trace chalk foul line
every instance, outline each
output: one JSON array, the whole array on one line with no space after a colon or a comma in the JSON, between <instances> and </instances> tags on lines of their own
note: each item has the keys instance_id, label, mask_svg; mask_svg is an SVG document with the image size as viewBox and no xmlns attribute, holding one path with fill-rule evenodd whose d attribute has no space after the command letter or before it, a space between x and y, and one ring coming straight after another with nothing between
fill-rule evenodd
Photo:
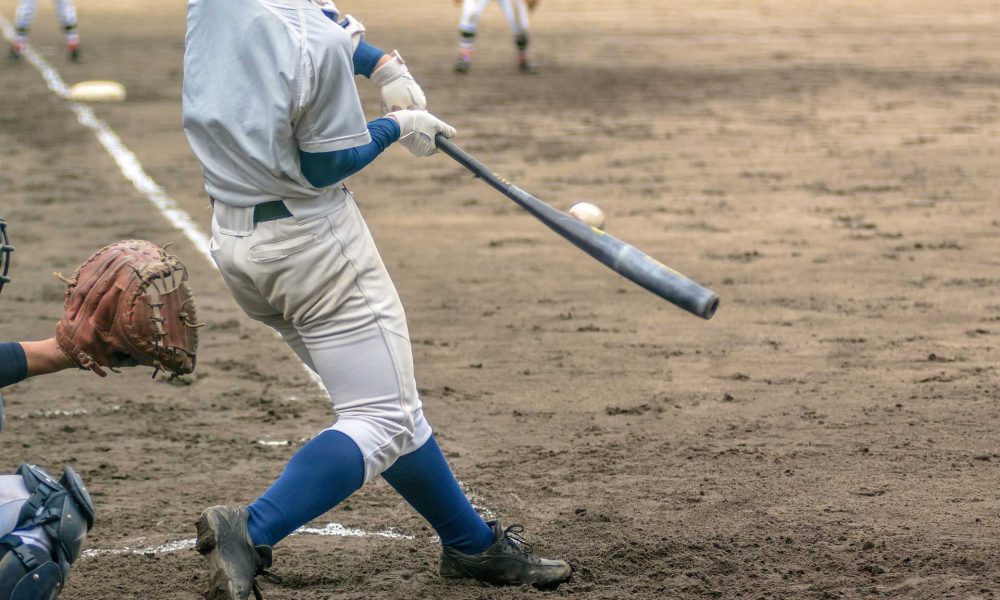
<instances>
[{"instance_id":1,"label":"chalk foul line","mask_svg":"<svg viewBox=\"0 0 1000 600\"><path fill-rule=\"evenodd\" d=\"M197 250L212 266L216 266L209 250L209 236L201 231L194 219L147 174L139 160L107 123L99 118L90 106L77 102L68 101L69 88L57 70L32 48L29 44L22 55L40 74L50 90L58 96L67 100L68 107L77 117L78 122L94 133L98 140L118 166L123 175L131 182L137 191L144 195L173 226L184 234ZM4 17L0 15L0 29L8 42L12 42L16 30ZM303 364L304 370L325 395L326 389L318 375Z\"/></svg>"},{"instance_id":2,"label":"chalk foul line","mask_svg":"<svg viewBox=\"0 0 1000 600\"><path fill-rule=\"evenodd\" d=\"M179 552L194 549L196 541L194 538L166 542L162 544L141 547L123 546L116 548L98 548L84 550L82 554L83 558L93 558L112 555L129 555L152 556ZM340 537L374 537L378 538L412 540L414 536L401 533L391 529L370 532L362 529L348 527L338 523L331 522L319 527L302 527L291 534L292 536L303 535L310 535Z\"/></svg>"}]
</instances>

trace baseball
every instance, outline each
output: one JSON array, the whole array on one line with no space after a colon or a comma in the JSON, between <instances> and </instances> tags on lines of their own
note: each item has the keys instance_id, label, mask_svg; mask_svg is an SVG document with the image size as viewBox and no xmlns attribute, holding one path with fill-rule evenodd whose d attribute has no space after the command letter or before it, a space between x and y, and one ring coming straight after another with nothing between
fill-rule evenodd
<instances>
[{"instance_id":1,"label":"baseball","mask_svg":"<svg viewBox=\"0 0 1000 600\"><path fill-rule=\"evenodd\" d=\"M594 204L585 202L581 202L574 205L568 210L568 214L581 221L591 226L599 229L603 229L605 225L605 215L601 208Z\"/></svg>"}]
</instances>

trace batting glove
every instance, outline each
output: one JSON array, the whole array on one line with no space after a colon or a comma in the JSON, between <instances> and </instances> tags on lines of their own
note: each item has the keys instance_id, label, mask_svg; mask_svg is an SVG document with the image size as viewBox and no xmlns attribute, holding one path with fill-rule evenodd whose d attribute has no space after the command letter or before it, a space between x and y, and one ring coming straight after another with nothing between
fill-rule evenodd
<instances>
[{"instance_id":1,"label":"batting glove","mask_svg":"<svg viewBox=\"0 0 1000 600\"><path fill-rule=\"evenodd\" d=\"M395 120L400 128L400 143L415 156L421 157L430 156L438 151L435 142L435 135L441 132L447 139L456 136L457 130L425 110L399 110L385 115Z\"/></svg>"},{"instance_id":2,"label":"batting glove","mask_svg":"<svg viewBox=\"0 0 1000 600\"><path fill-rule=\"evenodd\" d=\"M394 51L391 59L373 72L370 78L381 87L381 106L383 114L395 111L407 109L426 110L427 105L425 95L422 89L413 78L398 51Z\"/></svg>"}]
</instances>

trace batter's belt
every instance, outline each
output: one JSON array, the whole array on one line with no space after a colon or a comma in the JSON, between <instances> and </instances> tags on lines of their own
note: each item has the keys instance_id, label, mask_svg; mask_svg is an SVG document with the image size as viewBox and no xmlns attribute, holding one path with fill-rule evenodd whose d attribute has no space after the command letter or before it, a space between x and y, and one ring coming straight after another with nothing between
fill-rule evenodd
<instances>
[{"instance_id":1,"label":"batter's belt","mask_svg":"<svg viewBox=\"0 0 1000 600\"><path fill-rule=\"evenodd\" d=\"M278 199L264 202L251 207L242 207L229 205L225 201L212 197L214 216L220 232L227 235L245 236L250 234L258 223L278 220L293 217L300 222L305 222L340 209L350 193L343 185L325 190L321 196L304 199Z\"/></svg>"}]
</instances>

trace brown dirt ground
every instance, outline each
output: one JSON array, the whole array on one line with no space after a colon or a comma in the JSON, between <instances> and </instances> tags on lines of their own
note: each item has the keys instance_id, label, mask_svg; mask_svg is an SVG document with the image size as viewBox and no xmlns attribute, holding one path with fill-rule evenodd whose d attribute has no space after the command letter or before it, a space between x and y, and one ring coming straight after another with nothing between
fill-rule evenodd
<instances>
[{"instance_id":1,"label":"brown dirt ground","mask_svg":"<svg viewBox=\"0 0 1000 600\"><path fill-rule=\"evenodd\" d=\"M523 187L564 208L581 199L599 203L610 215L609 231L716 288L724 302L710 323L691 317L611 274L441 156L418 162L396 148L351 182L409 312L418 373L427 411L458 474L485 506L528 527L540 553L571 559L576 577L549 597L626 598L995 598L1000 587L1000 375L996 359L1000 337L1000 8L995 1L636 1L623 8L594 0L546 0L533 20L540 76L516 75L507 30L495 6L486 20L474 72L464 79L450 73L457 11L449 2L372 0L349 8L367 23L373 43L402 49L438 113L459 127L461 144ZM330 424L332 412L288 351L266 331L241 316L212 269L121 176L114 164L27 64L0 67L0 207L18 246L14 285L0 302L0 338L46 338L59 314L62 287L53 277L107 242L133 236L172 243L189 264L207 328L198 373L173 385L138 371L103 380L72 372L27 382L7 391L9 426L0 439L4 463L74 464L86 478L100 510L89 548L142 547L193 536L192 522L203 506L252 500L278 473L295 448L257 446L258 438L301 440ZM79 0L86 62L66 64L49 7L44 5L33 40L70 81L112 77L129 87L128 103L98 108L157 181L204 225L209 215L198 171L179 127L184 2ZM266 598L529 598L533 589L499 590L439 580L431 533L385 484L375 483L320 520L369 529L395 528L415 539L294 537L278 546L276 568L284 584L263 583ZM63 598L196 598L205 581L201 558L192 552L83 558ZM0 0L0 14L12 18L14 0ZM363 84L367 107L378 110L373 90Z\"/></svg>"}]
</instances>

